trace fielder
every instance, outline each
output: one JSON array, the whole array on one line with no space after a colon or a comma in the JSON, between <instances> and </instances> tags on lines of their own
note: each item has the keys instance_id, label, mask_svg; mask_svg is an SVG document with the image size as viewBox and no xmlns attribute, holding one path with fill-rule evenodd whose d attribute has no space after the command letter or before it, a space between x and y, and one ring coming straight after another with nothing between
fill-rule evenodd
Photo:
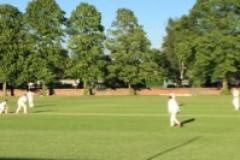
<instances>
[{"instance_id":1,"label":"fielder","mask_svg":"<svg viewBox=\"0 0 240 160\"><path fill-rule=\"evenodd\" d=\"M237 88L233 88L232 91L232 97L233 95L232 103L236 111L239 111L240 110L239 97L239 90Z\"/></svg>"},{"instance_id":2,"label":"fielder","mask_svg":"<svg viewBox=\"0 0 240 160\"><path fill-rule=\"evenodd\" d=\"M8 109L7 100L4 100L4 101L0 103L0 114L4 113L7 114L8 113Z\"/></svg>"},{"instance_id":3,"label":"fielder","mask_svg":"<svg viewBox=\"0 0 240 160\"><path fill-rule=\"evenodd\" d=\"M19 113L20 110L23 109L25 115L26 113L27 115L27 104L26 106L27 100L27 94L24 94L24 95L18 98L17 104L17 108L16 113Z\"/></svg>"},{"instance_id":4,"label":"fielder","mask_svg":"<svg viewBox=\"0 0 240 160\"><path fill-rule=\"evenodd\" d=\"M28 103L29 107L32 107L30 108L34 107L33 96L33 92L30 91L30 89L27 93Z\"/></svg>"},{"instance_id":5,"label":"fielder","mask_svg":"<svg viewBox=\"0 0 240 160\"><path fill-rule=\"evenodd\" d=\"M170 115L170 127L174 127L176 124L176 127L181 127L181 125L180 121L176 118L177 114L178 112L179 114L180 109L178 104L175 98L175 96L174 98L171 94L169 97L168 104L168 111Z\"/></svg>"}]
</instances>

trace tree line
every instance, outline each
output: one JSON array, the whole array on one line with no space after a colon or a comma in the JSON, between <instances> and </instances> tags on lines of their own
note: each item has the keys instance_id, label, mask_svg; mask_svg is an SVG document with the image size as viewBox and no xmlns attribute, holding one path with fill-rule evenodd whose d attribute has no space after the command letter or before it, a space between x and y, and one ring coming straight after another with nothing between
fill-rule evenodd
<instances>
[{"instance_id":1,"label":"tree line","mask_svg":"<svg viewBox=\"0 0 240 160\"><path fill-rule=\"evenodd\" d=\"M0 79L3 84L3 90L6 91L7 85L13 88L28 82L35 82L40 80L43 84L43 89L46 89L49 84L57 80L66 78L79 79L83 84L85 94L92 94L92 90L96 87L99 82L103 83L106 87L129 87L133 92L136 87L145 87L149 84L157 83L159 87L165 78L169 79L180 84L187 79L190 86L205 86L218 80L222 81L225 88L230 80L235 80L239 79L240 59L239 41L240 25L240 2L236 0L198 0L188 15L175 19L170 19L166 28L167 34L162 45L161 49L152 49L151 44L147 37L142 25L139 24L137 18L132 10L125 8L119 8L116 12L116 16L110 28L106 30L101 23L101 13L97 10L95 6L87 3L80 3L72 12L69 18L65 18L65 13L56 2L55 0L33 0L28 3L25 13L23 13L17 8L8 4L0 4Z\"/></svg>"},{"instance_id":2,"label":"tree line","mask_svg":"<svg viewBox=\"0 0 240 160\"><path fill-rule=\"evenodd\" d=\"M229 84L235 85L239 85L240 73L240 1L236 0L197 0L195 4L188 15L183 16L178 19L169 19L167 29L167 35L164 40L163 46L163 51L167 57L170 66L169 70L171 70L173 78L179 77L180 82L186 78L190 80L192 86L203 86L210 85L217 82L221 83L224 92L229 88Z\"/></svg>"}]
</instances>

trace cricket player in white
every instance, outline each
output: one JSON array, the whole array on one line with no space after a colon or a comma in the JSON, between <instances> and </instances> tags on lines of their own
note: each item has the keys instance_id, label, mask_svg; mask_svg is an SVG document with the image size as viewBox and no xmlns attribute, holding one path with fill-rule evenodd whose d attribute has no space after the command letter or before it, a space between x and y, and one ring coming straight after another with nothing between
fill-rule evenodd
<instances>
[{"instance_id":1,"label":"cricket player in white","mask_svg":"<svg viewBox=\"0 0 240 160\"><path fill-rule=\"evenodd\" d=\"M7 100L4 100L4 101L0 103L0 114L4 113L8 113L8 109Z\"/></svg>"},{"instance_id":2,"label":"cricket player in white","mask_svg":"<svg viewBox=\"0 0 240 160\"><path fill-rule=\"evenodd\" d=\"M33 92L30 91L30 89L27 93L27 95L29 107L34 107L33 98Z\"/></svg>"},{"instance_id":3,"label":"cricket player in white","mask_svg":"<svg viewBox=\"0 0 240 160\"><path fill-rule=\"evenodd\" d=\"M233 88L232 90L232 94L233 98L232 103L235 109L235 110L239 111L240 110L239 97L239 90L237 88Z\"/></svg>"},{"instance_id":4,"label":"cricket player in white","mask_svg":"<svg viewBox=\"0 0 240 160\"><path fill-rule=\"evenodd\" d=\"M18 98L17 105L18 105L17 108L16 113L20 113L18 112L23 108L24 113L27 114L27 104L26 106L27 100L27 94L24 94L24 95Z\"/></svg>"},{"instance_id":5,"label":"cricket player in white","mask_svg":"<svg viewBox=\"0 0 240 160\"><path fill-rule=\"evenodd\" d=\"M181 127L181 122L180 124L179 120L177 120L176 116L177 114L180 110L179 106L175 98L172 97L172 95L169 96L168 105L168 111L170 115L170 126L172 127L176 125L177 127Z\"/></svg>"}]
</instances>

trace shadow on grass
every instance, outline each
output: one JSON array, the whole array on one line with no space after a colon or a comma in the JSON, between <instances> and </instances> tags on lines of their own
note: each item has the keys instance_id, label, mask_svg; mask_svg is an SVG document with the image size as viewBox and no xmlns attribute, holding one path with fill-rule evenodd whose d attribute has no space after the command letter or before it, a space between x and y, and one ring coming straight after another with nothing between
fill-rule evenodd
<instances>
[{"instance_id":1,"label":"shadow on grass","mask_svg":"<svg viewBox=\"0 0 240 160\"><path fill-rule=\"evenodd\" d=\"M192 123L191 122L195 121L195 118L190 118L192 119L188 119L181 122L182 127L183 126L188 123Z\"/></svg>"},{"instance_id":2,"label":"shadow on grass","mask_svg":"<svg viewBox=\"0 0 240 160\"><path fill-rule=\"evenodd\" d=\"M45 107L49 107L56 106L55 104L41 104L43 105L39 105L33 106L37 108Z\"/></svg>"},{"instance_id":3,"label":"shadow on grass","mask_svg":"<svg viewBox=\"0 0 240 160\"><path fill-rule=\"evenodd\" d=\"M40 110L31 112L32 113L41 113L54 112L56 110Z\"/></svg>"},{"instance_id":4,"label":"shadow on grass","mask_svg":"<svg viewBox=\"0 0 240 160\"><path fill-rule=\"evenodd\" d=\"M42 113L55 112L57 110L40 110L36 111L28 111L28 113ZM15 111L11 111L9 112L7 113L9 114L16 114ZM20 112L20 114L21 114L21 113ZM0 158L0 160L1 160L1 159Z\"/></svg>"},{"instance_id":5,"label":"shadow on grass","mask_svg":"<svg viewBox=\"0 0 240 160\"><path fill-rule=\"evenodd\" d=\"M58 160L56 159L52 159L38 158L17 158L11 157L7 158L9 157L4 158L0 157L0 160Z\"/></svg>"},{"instance_id":6,"label":"shadow on grass","mask_svg":"<svg viewBox=\"0 0 240 160\"><path fill-rule=\"evenodd\" d=\"M179 106L184 106L185 104L184 103L180 103Z\"/></svg>"},{"instance_id":7,"label":"shadow on grass","mask_svg":"<svg viewBox=\"0 0 240 160\"><path fill-rule=\"evenodd\" d=\"M22 158L10 157L0 157L0 160L68 160L66 159L58 159L60 158L56 159L42 158L28 158L20 157ZM67 159L70 160L76 160L74 159Z\"/></svg>"},{"instance_id":8,"label":"shadow on grass","mask_svg":"<svg viewBox=\"0 0 240 160\"><path fill-rule=\"evenodd\" d=\"M184 143L178 145L165 150L154 155L146 159L147 160L153 160L153 159L161 156L167 153L178 149L179 148L180 148L193 142L196 141L202 137L200 136L196 136L198 137L195 137L189 140Z\"/></svg>"}]
</instances>

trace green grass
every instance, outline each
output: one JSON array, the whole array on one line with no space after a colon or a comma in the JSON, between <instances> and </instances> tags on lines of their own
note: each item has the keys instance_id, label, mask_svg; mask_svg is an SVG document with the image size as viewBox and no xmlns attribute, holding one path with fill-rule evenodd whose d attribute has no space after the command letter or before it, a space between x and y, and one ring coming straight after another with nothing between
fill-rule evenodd
<instances>
[{"instance_id":1,"label":"green grass","mask_svg":"<svg viewBox=\"0 0 240 160\"><path fill-rule=\"evenodd\" d=\"M36 107L29 110L30 114L27 115L10 113L7 115L0 115L0 160L10 159L23 160L86 160L240 160L240 155L239 151L240 145L240 113L233 110L231 103L231 96L208 96L176 97L181 105L181 112L179 116L180 121L195 119L185 124L183 128L170 128L166 105L167 101L167 96L135 96L91 97L35 97L35 103ZM15 112L16 98L9 98L10 112Z\"/></svg>"}]
</instances>

